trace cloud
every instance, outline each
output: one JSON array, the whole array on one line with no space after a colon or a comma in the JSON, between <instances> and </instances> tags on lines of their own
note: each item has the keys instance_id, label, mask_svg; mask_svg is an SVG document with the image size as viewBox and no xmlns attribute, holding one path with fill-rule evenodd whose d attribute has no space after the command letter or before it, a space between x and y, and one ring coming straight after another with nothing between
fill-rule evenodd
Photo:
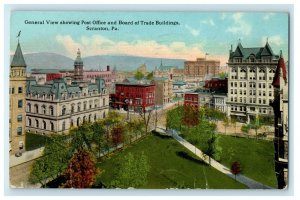
<instances>
[{"instance_id":1,"label":"cloud","mask_svg":"<svg viewBox=\"0 0 300 200\"><path fill-rule=\"evenodd\" d=\"M140 56L162 58L174 58L181 59L194 60L198 57L204 55L201 43L197 43L190 45L185 44L187 43L175 41L169 44L165 44L159 43L154 40L138 40L127 42L129 41L114 41L100 35L96 35L89 37L83 36L77 40L73 39L70 35L57 35L56 40L65 50L67 55L71 57L76 57L76 52L79 47L83 57L97 55L118 54L122 54L136 56Z\"/></svg>"},{"instance_id":2,"label":"cloud","mask_svg":"<svg viewBox=\"0 0 300 200\"><path fill-rule=\"evenodd\" d=\"M202 20L201 22L202 24L206 24L212 26L216 25L215 24L213 20L211 19L207 19L209 20Z\"/></svg>"},{"instance_id":3,"label":"cloud","mask_svg":"<svg viewBox=\"0 0 300 200\"><path fill-rule=\"evenodd\" d=\"M232 18L234 22L233 25L226 30L228 32L230 32L234 34L249 35L251 32L252 27L243 19L243 14L241 13L236 13L232 15Z\"/></svg>"},{"instance_id":4,"label":"cloud","mask_svg":"<svg viewBox=\"0 0 300 200\"><path fill-rule=\"evenodd\" d=\"M278 35L275 35L270 37L264 36L262 37L261 42L262 45L265 45L266 43L267 37L268 39L268 41L271 46L273 45L278 46L282 45L284 42L282 38Z\"/></svg>"},{"instance_id":5,"label":"cloud","mask_svg":"<svg viewBox=\"0 0 300 200\"><path fill-rule=\"evenodd\" d=\"M198 36L200 32L199 30L194 29L191 27L187 25L185 25L185 28L194 36Z\"/></svg>"},{"instance_id":6,"label":"cloud","mask_svg":"<svg viewBox=\"0 0 300 200\"><path fill-rule=\"evenodd\" d=\"M263 20L267 21L274 15L276 14L273 13L267 13L269 14L265 14L263 17Z\"/></svg>"}]
</instances>

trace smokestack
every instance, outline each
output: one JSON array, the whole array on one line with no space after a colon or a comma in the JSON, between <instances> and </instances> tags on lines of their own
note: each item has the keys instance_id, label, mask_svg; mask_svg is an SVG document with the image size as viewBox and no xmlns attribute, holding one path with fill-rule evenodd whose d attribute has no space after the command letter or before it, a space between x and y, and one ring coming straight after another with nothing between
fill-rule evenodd
<instances>
[{"instance_id":1,"label":"smokestack","mask_svg":"<svg viewBox=\"0 0 300 200\"><path fill-rule=\"evenodd\" d=\"M111 66L107 65L107 71L110 71L110 67Z\"/></svg>"}]
</instances>

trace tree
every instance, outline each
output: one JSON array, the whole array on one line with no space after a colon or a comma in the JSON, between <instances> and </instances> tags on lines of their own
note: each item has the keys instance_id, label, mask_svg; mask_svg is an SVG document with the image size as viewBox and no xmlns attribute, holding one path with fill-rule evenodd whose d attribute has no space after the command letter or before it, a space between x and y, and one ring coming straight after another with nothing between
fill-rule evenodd
<instances>
[{"instance_id":1,"label":"tree","mask_svg":"<svg viewBox=\"0 0 300 200\"><path fill-rule=\"evenodd\" d=\"M119 125L115 127L112 130L112 142L114 146L115 144L115 146L123 142L124 142L124 127L121 125Z\"/></svg>"},{"instance_id":2,"label":"tree","mask_svg":"<svg viewBox=\"0 0 300 200\"><path fill-rule=\"evenodd\" d=\"M209 166L211 163L211 158L213 158L217 160L220 160L220 156L222 149L219 145L218 142L218 137L214 134L212 134L211 139L210 137L207 141L207 146L204 152L205 152L206 155L209 156Z\"/></svg>"},{"instance_id":3,"label":"tree","mask_svg":"<svg viewBox=\"0 0 300 200\"><path fill-rule=\"evenodd\" d=\"M223 120L223 124L225 128L225 136L227 133L227 127L229 126L230 120L226 115Z\"/></svg>"},{"instance_id":4,"label":"tree","mask_svg":"<svg viewBox=\"0 0 300 200\"><path fill-rule=\"evenodd\" d=\"M149 73L146 77L147 80L153 80L154 76L152 71L151 73Z\"/></svg>"},{"instance_id":5,"label":"tree","mask_svg":"<svg viewBox=\"0 0 300 200\"><path fill-rule=\"evenodd\" d=\"M186 126L191 127L195 126L199 124L199 111L195 108L189 105L185 105L184 108L184 113L182 121Z\"/></svg>"},{"instance_id":6,"label":"tree","mask_svg":"<svg viewBox=\"0 0 300 200\"><path fill-rule=\"evenodd\" d=\"M143 152L140 153L142 154L135 156L134 157L132 153L128 153L119 163L118 169L119 167L119 169L115 175L113 181L110 182L111 187L124 188L133 187L137 187L143 185L147 183L147 177L150 170L150 167L147 158Z\"/></svg>"},{"instance_id":7,"label":"tree","mask_svg":"<svg viewBox=\"0 0 300 200\"><path fill-rule=\"evenodd\" d=\"M138 112L143 121L145 128L146 135L148 132L148 127L151 117L153 111L152 109L146 110L146 108L140 107L139 110L139 112Z\"/></svg>"},{"instance_id":8,"label":"tree","mask_svg":"<svg viewBox=\"0 0 300 200\"><path fill-rule=\"evenodd\" d=\"M42 186L46 184L48 179L54 179L56 178L63 173L67 166L67 162L68 162L71 156L70 155L70 150L63 142L63 141L57 138L58 139L52 139L52 141L46 144L44 151L42 156L36 160L32 166L32 168L29 177L29 181L32 183L40 183Z\"/></svg>"},{"instance_id":9,"label":"tree","mask_svg":"<svg viewBox=\"0 0 300 200\"><path fill-rule=\"evenodd\" d=\"M97 175L97 170L95 165L95 161L91 154L87 151L83 149L79 149L73 156L69 163L68 167L65 173L66 182L63 186L63 187L68 188L89 188L94 183L96 175Z\"/></svg>"},{"instance_id":10,"label":"tree","mask_svg":"<svg viewBox=\"0 0 300 200\"><path fill-rule=\"evenodd\" d=\"M240 163L236 161L237 162L233 162L231 166L231 173L235 175L235 181L236 179L236 175L240 173L241 171Z\"/></svg>"},{"instance_id":11,"label":"tree","mask_svg":"<svg viewBox=\"0 0 300 200\"><path fill-rule=\"evenodd\" d=\"M237 133L236 131L237 121L235 117L233 117L230 119L230 123L234 126L235 130L235 137Z\"/></svg>"},{"instance_id":12,"label":"tree","mask_svg":"<svg viewBox=\"0 0 300 200\"><path fill-rule=\"evenodd\" d=\"M250 126L246 124L243 124L241 128L242 132L246 134L248 137L249 139L249 134Z\"/></svg>"},{"instance_id":13,"label":"tree","mask_svg":"<svg viewBox=\"0 0 300 200\"><path fill-rule=\"evenodd\" d=\"M136 78L134 79L141 80L144 78L144 74L142 72L138 71L137 71L134 76Z\"/></svg>"},{"instance_id":14,"label":"tree","mask_svg":"<svg viewBox=\"0 0 300 200\"><path fill-rule=\"evenodd\" d=\"M219 73L219 77L222 79L224 79L228 77L228 74L224 72L220 72L222 73Z\"/></svg>"},{"instance_id":15,"label":"tree","mask_svg":"<svg viewBox=\"0 0 300 200\"><path fill-rule=\"evenodd\" d=\"M262 124L260 122L260 117L257 115L254 122L252 121L250 124L251 129L254 129L256 134L256 139L258 139L258 130L261 128Z\"/></svg>"},{"instance_id":16,"label":"tree","mask_svg":"<svg viewBox=\"0 0 300 200\"><path fill-rule=\"evenodd\" d=\"M100 157L101 151L101 149L104 145L104 137L106 132L103 125L100 121L97 121L92 124L93 136L93 141L96 145L96 157Z\"/></svg>"}]
</instances>

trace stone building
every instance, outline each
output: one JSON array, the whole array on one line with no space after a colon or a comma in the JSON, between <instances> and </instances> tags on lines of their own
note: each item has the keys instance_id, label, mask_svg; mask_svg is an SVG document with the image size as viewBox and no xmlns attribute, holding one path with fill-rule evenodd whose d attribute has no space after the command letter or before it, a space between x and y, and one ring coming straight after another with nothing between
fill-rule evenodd
<instances>
[{"instance_id":1,"label":"stone building","mask_svg":"<svg viewBox=\"0 0 300 200\"><path fill-rule=\"evenodd\" d=\"M268 42L263 47L249 48L244 48L239 41L235 51L230 50L228 64L228 99L227 103L228 107L228 115L238 118L241 121L247 122L259 115L264 116L269 115L273 115L272 107L268 104L274 100L272 82L275 72L279 56L274 54Z\"/></svg>"},{"instance_id":2,"label":"stone building","mask_svg":"<svg viewBox=\"0 0 300 200\"><path fill-rule=\"evenodd\" d=\"M109 101L109 96L106 90L104 79L96 78L95 83L73 83L69 84L63 79L57 79L42 85L36 83L35 79L27 79L26 100L26 130L29 132L35 132L44 134L55 133L63 133L68 131L73 126L78 126L84 121L90 121L92 122L98 119L101 119L106 117L108 113Z\"/></svg>"},{"instance_id":3,"label":"stone building","mask_svg":"<svg viewBox=\"0 0 300 200\"><path fill-rule=\"evenodd\" d=\"M284 59L280 56L272 84L274 88L274 101L272 101L270 105L274 108L274 121L275 133L274 138L275 160L275 169L277 180L279 190L285 188L288 186L288 127L288 79L287 74L288 76L286 65L285 67Z\"/></svg>"},{"instance_id":4,"label":"stone building","mask_svg":"<svg viewBox=\"0 0 300 200\"><path fill-rule=\"evenodd\" d=\"M81 54L80 49L78 49L77 54L77 56L74 63L74 80L78 81L82 81L84 77L83 74L83 62L81 58Z\"/></svg>"},{"instance_id":5,"label":"stone building","mask_svg":"<svg viewBox=\"0 0 300 200\"><path fill-rule=\"evenodd\" d=\"M9 134L10 150L11 154L19 153L18 152L25 149L25 103L26 81L26 64L22 52L21 47L19 41L10 66L10 83L9 88L10 86L9 93L10 91L9 100L10 98L9 107L10 114L9 119Z\"/></svg>"},{"instance_id":6,"label":"stone building","mask_svg":"<svg viewBox=\"0 0 300 200\"><path fill-rule=\"evenodd\" d=\"M150 82L155 85L155 104L158 105L164 105L171 102L173 98L173 81L169 80L168 78L160 77L154 77L154 79Z\"/></svg>"},{"instance_id":7,"label":"stone building","mask_svg":"<svg viewBox=\"0 0 300 200\"><path fill-rule=\"evenodd\" d=\"M204 78L208 75L210 75L215 76L219 74L220 62L219 60L209 60L205 58L197 58L196 61L185 61L184 64L184 74L187 78L188 79L194 79L198 81L200 80L204 80Z\"/></svg>"}]
</instances>

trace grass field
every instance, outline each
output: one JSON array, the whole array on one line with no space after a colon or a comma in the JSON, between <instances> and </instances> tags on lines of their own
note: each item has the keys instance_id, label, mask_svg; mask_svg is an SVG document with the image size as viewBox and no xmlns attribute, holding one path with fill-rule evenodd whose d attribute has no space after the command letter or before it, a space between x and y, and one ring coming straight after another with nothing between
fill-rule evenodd
<instances>
[{"instance_id":1,"label":"grass field","mask_svg":"<svg viewBox=\"0 0 300 200\"><path fill-rule=\"evenodd\" d=\"M136 143L122 151L117 152L109 158L98 164L98 167L104 171L97 179L96 186L102 182L105 186L113 179L113 175L117 169L115 167L120 158L130 152L135 155L139 155L142 150L148 158L150 165L150 171L148 175L148 182L144 185L140 186L140 188L158 188L156 189L165 188L194 188L227 189L237 189L248 188L243 185L210 167L194 156L172 138L155 135L151 135Z\"/></svg>"},{"instance_id":2,"label":"grass field","mask_svg":"<svg viewBox=\"0 0 300 200\"><path fill-rule=\"evenodd\" d=\"M221 160L220 162L230 168L232 162L237 161L241 163L242 174L243 174L253 179L269 186L277 188L277 182L275 174L274 151L274 147L272 142L263 140L250 139L244 138L238 138L230 136L222 136L221 134L219 141L221 148L222 146Z\"/></svg>"}]
</instances>

